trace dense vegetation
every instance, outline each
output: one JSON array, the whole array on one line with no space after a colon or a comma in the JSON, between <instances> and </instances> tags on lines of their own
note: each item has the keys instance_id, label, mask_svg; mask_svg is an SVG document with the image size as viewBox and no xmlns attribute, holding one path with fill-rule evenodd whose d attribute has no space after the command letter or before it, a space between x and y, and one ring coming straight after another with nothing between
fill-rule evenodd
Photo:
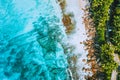
<instances>
[{"instance_id":1,"label":"dense vegetation","mask_svg":"<svg viewBox=\"0 0 120 80\"><path fill-rule=\"evenodd\" d=\"M106 22L109 18L108 12L109 14L109 8L110 6L113 1L114 0L105 0L107 1L101 0L92 0L91 3L91 7L90 12L91 10L94 21L97 31L97 36L99 44L100 43L104 43L105 41L105 36Z\"/></svg>"},{"instance_id":2,"label":"dense vegetation","mask_svg":"<svg viewBox=\"0 0 120 80\"><path fill-rule=\"evenodd\" d=\"M117 76L117 80L120 80L120 65L117 70L118 74Z\"/></svg>"},{"instance_id":3,"label":"dense vegetation","mask_svg":"<svg viewBox=\"0 0 120 80\"><path fill-rule=\"evenodd\" d=\"M112 17L110 21L111 25L112 32L111 33L111 41L114 46L116 46L116 51L114 51L120 55L120 0L115 0L115 2L113 4L112 10L113 9L111 13L112 13L111 17Z\"/></svg>"},{"instance_id":4,"label":"dense vegetation","mask_svg":"<svg viewBox=\"0 0 120 80\"><path fill-rule=\"evenodd\" d=\"M105 80L110 80L111 76L111 72L116 68L117 68L118 64L117 66L117 62L116 64L115 61L113 59L114 50L115 50L114 46L113 46L109 44L105 44L100 47L101 49L101 55L100 53L101 62L102 66L101 64L102 69L105 73L107 75Z\"/></svg>"},{"instance_id":5,"label":"dense vegetation","mask_svg":"<svg viewBox=\"0 0 120 80\"><path fill-rule=\"evenodd\" d=\"M112 44L111 43L108 38L109 38L107 32L108 34L108 26L107 24L110 18L110 7L113 2L113 0L92 0L90 1L91 5L90 7L91 17L93 18L96 29L96 33L95 44L98 46L95 46L96 50L96 55L99 59L100 67L103 69L99 72L105 75L103 79L101 80L110 80L112 71L117 68L118 65L117 64L114 60L114 59L113 55L116 49L116 47ZM117 25L118 23L119 22L114 23ZM117 36L119 34L116 34L116 38ZM119 12L120 11L116 12L119 13ZM118 19L117 17L116 19Z\"/></svg>"}]
</instances>

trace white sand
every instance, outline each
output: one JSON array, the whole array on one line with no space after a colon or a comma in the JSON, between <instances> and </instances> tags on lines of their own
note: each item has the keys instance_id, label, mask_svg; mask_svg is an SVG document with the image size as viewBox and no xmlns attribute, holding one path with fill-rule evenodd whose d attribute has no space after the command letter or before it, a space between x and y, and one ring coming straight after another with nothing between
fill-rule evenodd
<instances>
[{"instance_id":1,"label":"white sand","mask_svg":"<svg viewBox=\"0 0 120 80\"><path fill-rule=\"evenodd\" d=\"M85 9L85 5L87 4L87 1L83 0L66 0L66 13L73 13L74 15L75 23L76 21L75 29L72 34L68 35L68 43L76 48L74 49L73 54L74 54L78 56L77 64L76 65L78 70L77 71L77 72L79 76L79 80L86 80L84 79L85 75L89 75L87 74L91 75L92 73L91 74L87 72L85 72L82 70L84 66L85 67L91 68L89 67L91 66L89 66L82 61L83 59L87 59L88 50L87 52L84 48L85 46L84 44L80 44L80 42L86 41L86 39L89 39L86 34L85 28L85 24L83 22L83 18L82 18L84 15L85 14L83 10L81 9Z\"/></svg>"}]
</instances>

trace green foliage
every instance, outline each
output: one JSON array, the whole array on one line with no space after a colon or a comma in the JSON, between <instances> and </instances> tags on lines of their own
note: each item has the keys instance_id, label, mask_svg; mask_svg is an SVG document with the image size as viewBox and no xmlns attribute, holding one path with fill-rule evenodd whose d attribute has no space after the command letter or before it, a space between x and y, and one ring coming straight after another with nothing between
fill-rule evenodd
<instances>
[{"instance_id":1,"label":"green foliage","mask_svg":"<svg viewBox=\"0 0 120 80\"><path fill-rule=\"evenodd\" d=\"M112 20L111 24L113 24L111 26L113 27L112 31L111 40L114 46L116 46L116 51L114 51L120 55L120 1L118 0L116 0L116 4L112 5L116 8L113 9L114 13L114 14L111 15L113 16Z\"/></svg>"},{"instance_id":2,"label":"green foliage","mask_svg":"<svg viewBox=\"0 0 120 80\"><path fill-rule=\"evenodd\" d=\"M101 56L100 57L101 61L101 65L102 69L106 74L107 78L106 76L106 80L110 80L112 71L118 67L116 66L118 66L116 62L114 62L114 57L113 56L115 48L113 45L107 44L103 44L101 47Z\"/></svg>"},{"instance_id":3,"label":"green foliage","mask_svg":"<svg viewBox=\"0 0 120 80\"><path fill-rule=\"evenodd\" d=\"M98 35L98 39L97 37L99 43L103 43L105 40L105 36L106 22L109 18L108 12L109 14L109 8L111 4L113 1L114 0L105 0L107 1L101 0L92 0L91 2L91 6L90 11L92 12L92 16L94 20L95 25L98 32L97 35Z\"/></svg>"},{"instance_id":4,"label":"green foliage","mask_svg":"<svg viewBox=\"0 0 120 80\"><path fill-rule=\"evenodd\" d=\"M117 80L120 80L120 71L118 71Z\"/></svg>"},{"instance_id":5,"label":"green foliage","mask_svg":"<svg viewBox=\"0 0 120 80\"><path fill-rule=\"evenodd\" d=\"M110 80L112 71L116 68L117 68L118 64L114 61L114 59L113 55L116 50L116 46L111 45L113 44L108 44L108 42L106 40L105 35L107 27L106 23L109 19L110 15L109 17L110 12L109 12L111 4L112 4L113 0L91 0L90 12L92 13L92 17L94 21L96 29L97 34L96 41L98 45L99 43L100 47L96 49L98 49L98 52L100 60L102 71L103 72L106 74L105 80ZM120 23L120 18L120 17L116 16L114 17L117 21L112 21L116 24L113 24L119 27L120 27L120 24L119 25L118 22ZM120 42L120 37L118 38L117 36L120 35L120 32L118 32L117 31L116 38L113 39L119 39ZM119 8L116 8L117 12L116 10L116 14L119 14ZM119 29L118 27L117 29ZM118 41L117 42L118 44Z\"/></svg>"},{"instance_id":6,"label":"green foliage","mask_svg":"<svg viewBox=\"0 0 120 80\"><path fill-rule=\"evenodd\" d=\"M117 15L118 13L120 16L120 7L116 7L116 11L115 9Z\"/></svg>"}]
</instances>

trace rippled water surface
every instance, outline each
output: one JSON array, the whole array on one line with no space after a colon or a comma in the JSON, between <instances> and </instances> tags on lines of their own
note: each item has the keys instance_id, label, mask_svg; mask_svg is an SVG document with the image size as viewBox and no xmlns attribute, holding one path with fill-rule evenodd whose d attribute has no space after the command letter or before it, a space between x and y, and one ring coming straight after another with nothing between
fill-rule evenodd
<instances>
[{"instance_id":1,"label":"rippled water surface","mask_svg":"<svg viewBox=\"0 0 120 80\"><path fill-rule=\"evenodd\" d=\"M67 78L67 66L68 66L65 54L64 55L63 43L66 41L63 41L66 36L63 27L61 20L61 16L60 9L58 5L55 0L0 0L0 80L66 80Z\"/></svg>"}]
</instances>

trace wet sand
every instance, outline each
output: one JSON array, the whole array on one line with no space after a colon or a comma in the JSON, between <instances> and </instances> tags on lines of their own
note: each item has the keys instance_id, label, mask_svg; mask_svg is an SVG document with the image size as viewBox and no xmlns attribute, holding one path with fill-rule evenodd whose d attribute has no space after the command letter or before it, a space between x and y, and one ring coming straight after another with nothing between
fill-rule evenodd
<instances>
[{"instance_id":1,"label":"wet sand","mask_svg":"<svg viewBox=\"0 0 120 80\"><path fill-rule=\"evenodd\" d=\"M72 51L73 57L72 55L68 61L71 65L74 64L72 65L74 66L70 66L70 69L75 80L81 79L83 80L87 79L92 76L95 76L93 75L97 72L98 66L96 60L96 58L94 54L95 53L94 46L94 39L96 31L95 30L94 26L93 21L90 17L89 10L89 2L86 0L59 0L61 8L63 12L63 20L62 20L64 25L66 28L66 32L68 35L67 34L69 41L68 39L68 43L72 46L75 46L74 50ZM70 15L71 13L72 15L72 16Z\"/></svg>"}]
</instances>

